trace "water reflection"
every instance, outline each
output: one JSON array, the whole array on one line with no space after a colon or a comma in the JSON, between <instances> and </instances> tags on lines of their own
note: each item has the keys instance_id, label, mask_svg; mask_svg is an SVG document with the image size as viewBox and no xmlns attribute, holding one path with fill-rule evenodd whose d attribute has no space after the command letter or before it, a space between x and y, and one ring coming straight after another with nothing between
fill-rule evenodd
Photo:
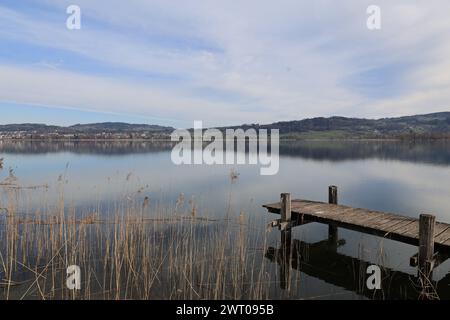
<instances>
[{"instance_id":1,"label":"water reflection","mask_svg":"<svg viewBox=\"0 0 450 320\"><path fill-rule=\"evenodd\" d=\"M442 140L434 141L341 141L280 141L280 155L315 160L340 161L370 159L395 160L443 165L450 165L450 141ZM118 141L114 142L100 141L66 141L62 142L28 141L0 141L0 153L13 154L40 154L64 152L70 152L78 154L121 155L141 153L152 153L172 150L174 143L168 141Z\"/></svg>"},{"instance_id":2,"label":"water reflection","mask_svg":"<svg viewBox=\"0 0 450 320\"><path fill-rule=\"evenodd\" d=\"M338 185L340 192L340 203L351 206L398 213L416 217L421 213L434 213L439 221L450 223L450 143L441 141L408 143L391 141L381 142L356 141L338 142L285 142L280 145L280 172L273 176L260 176L258 166L209 166L205 165L175 166L170 159L171 142L163 142L13 142L2 141L0 145L0 158L4 158L4 168L0 173L0 183L6 179L11 168L21 185L49 185L47 190L25 190L17 193L17 199L21 199L18 212L50 212L57 209L60 198L60 191L64 192L65 204L87 214L95 210L105 215L133 199L141 203L148 197L152 207L174 207L181 194L196 207L200 217L223 219L228 211L238 214L243 211L251 220L248 235L264 253L269 246L267 257L273 259L273 270L267 270L272 275L278 272L279 250L274 248L280 236L270 234L266 244L263 240L266 233L265 225L275 217L267 214L262 204L279 201L280 192L291 192L293 197L321 201L327 201L327 189L330 184ZM312 224L293 231L294 242L291 252L298 252L287 266L300 268L301 273L309 275L288 298L307 298L312 296L343 297L332 293L344 288L362 297L368 296L360 286L366 261L376 261L381 239L341 229L339 235L348 241L334 249L321 240L328 234L326 226ZM405 297L402 282L414 277L415 269L409 266L409 258L417 252L417 248L388 240L381 244L386 258L383 262L393 283L399 283L398 288L393 286L385 288L384 293L387 297ZM437 285L442 298L450 298L450 275L445 274L450 268L442 264L441 274L436 274L436 279L442 278ZM280 298L280 282L268 298ZM230 170L238 171L240 178L230 181ZM0 207L6 207L9 200L6 194L0 201ZM359 255L362 246L370 257ZM306 260L303 251L309 251L310 260ZM415 294L405 289L408 297Z\"/></svg>"},{"instance_id":3,"label":"water reflection","mask_svg":"<svg viewBox=\"0 0 450 320\"><path fill-rule=\"evenodd\" d=\"M443 140L439 141L416 142L412 141L408 142L398 141L303 141L284 143L280 144L280 154L309 159L335 161L370 159L396 160L444 165L450 165L450 141Z\"/></svg>"},{"instance_id":4,"label":"water reflection","mask_svg":"<svg viewBox=\"0 0 450 320\"><path fill-rule=\"evenodd\" d=\"M71 152L77 154L88 154L111 155L122 155L138 153L150 153L170 150L174 144L169 141L137 142L135 141L121 141L111 142L101 141L97 142L91 141L57 141L53 142L39 141L0 141L0 153L13 154L42 154L64 152Z\"/></svg>"},{"instance_id":5,"label":"water reflection","mask_svg":"<svg viewBox=\"0 0 450 320\"><path fill-rule=\"evenodd\" d=\"M428 289L428 295L424 295L421 284L425 283L416 276L400 271L391 269L383 266L379 266L381 270L381 290L370 290L366 283L368 278L367 269L373 263L337 252L338 247L345 244L345 240L341 239L337 243L329 240L324 240L313 243L308 243L296 239L279 248L269 247L265 256L269 261L276 262L279 266L280 288L284 290L290 290L291 274L292 270L298 271L337 287L354 292L359 295L371 299L385 299L389 300L398 299L417 299L436 296L442 299L450 299L450 273L438 281L433 281Z\"/></svg>"}]
</instances>

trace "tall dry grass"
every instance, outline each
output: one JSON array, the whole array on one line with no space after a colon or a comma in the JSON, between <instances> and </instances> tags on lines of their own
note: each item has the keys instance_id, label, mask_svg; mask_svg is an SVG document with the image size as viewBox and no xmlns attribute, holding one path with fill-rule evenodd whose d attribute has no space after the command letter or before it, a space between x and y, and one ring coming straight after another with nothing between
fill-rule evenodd
<instances>
[{"instance_id":1,"label":"tall dry grass","mask_svg":"<svg viewBox=\"0 0 450 320\"><path fill-rule=\"evenodd\" d=\"M221 220L202 215L193 200L187 203L181 194L173 206L162 206L140 192L114 205L112 212L103 212L100 207L82 210L65 202L64 188L60 187L57 206L46 205L23 213L20 204L27 192L37 191L20 185L12 171L0 186L0 299L268 299L271 284L275 282L268 274L264 257L265 235L252 240L248 231L252 224L249 216L242 212L234 213L231 207L231 191L228 209ZM81 269L81 290L69 290L66 286L66 267L77 264ZM237 178L234 174L231 178L230 184ZM65 177L60 180L63 186ZM44 193L49 190L39 190Z\"/></svg>"}]
</instances>

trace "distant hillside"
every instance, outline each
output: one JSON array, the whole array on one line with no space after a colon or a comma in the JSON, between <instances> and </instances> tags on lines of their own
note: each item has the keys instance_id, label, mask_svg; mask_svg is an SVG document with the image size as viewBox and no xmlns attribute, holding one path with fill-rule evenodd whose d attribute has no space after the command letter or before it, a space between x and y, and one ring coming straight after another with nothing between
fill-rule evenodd
<instances>
[{"instance_id":1,"label":"distant hillside","mask_svg":"<svg viewBox=\"0 0 450 320\"><path fill-rule=\"evenodd\" d=\"M218 128L223 130L229 128L279 129L282 138L303 139L380 139L403 138L407 139L416 138L450 138L450 112L436 113L395 118L367 119L339 117L325 118L321 117L301 120L278 122L270 124L247 124L240 126ZM118 122L107 122L105 123L79 124L67 127L49 126L42 124L18 124L0 125L0 133L5 134L19 132L35 135L57 134L61 135L70 134L78 136L83 134L88 135L105 133L114 135L127 134L138 134L147 133L168 138L168 134L175 128L156 125L122 123Z\"/></svg>"},{"instance_id":2,"label":"distant hillside","mask_svg":"<svg viewBox=\"0 0 450 320\"><path fill-rule=\"evenodd\" d=\"M164 131L172 131L175 129L171 127L166 127L157 125L137 124L133 124L117 122L104 122L106 123L83 124L79 124L66 128L77 132L141 132Z\"/></svg>"},{"instance_id":3,"label":"distant hillside","mask_svg":"<svg viewBox=\"0 0 450 320\"><path fill-rule=\"evenodd\" d=\"M241 128L270 129L280 129L280 134L284 137L314 139L326 139L330 138L337 139L349 139L354 138L358 139L367 138L403 138L420 137L424 138L445 137L450 138L450 112L436 113L395 118L367 119L336 117L325 118L321 117L294 121L286 121L263 125L253 124L240 126Z\"/></svg>"},{"instance_id":4,"label":"distant hillside","mask_svg":"<svg viewBox=\"0 0 450 320\"><path fill-rule=\"evenodd\" d=\"M0 125L0 132L14 132L18 131L29 132L33 132L33 131L41 133L54 132L54 131L62 128L63 127L54 126L50 126L43 124L24 123L26 124L14 124Z\"/></svg>"},{"instance_id":5,"label":"distant hillside","mask_svg":"<svg viewBox=\"0 0 450 320\"><path fill-rule=\"evenodd\" d=\"M43 124L16 124L0 125L0 132L16 132L37 133L41 134L52 133L76 134L79 133L100 133L104 132L111 133L128 133L151 132L167 132L175 130L170 127L156 125L138 124L132 124L116 122L105 122L107 123L77 124L69 127L55 126L50 126Z\"/></svg>"}]
</instances>

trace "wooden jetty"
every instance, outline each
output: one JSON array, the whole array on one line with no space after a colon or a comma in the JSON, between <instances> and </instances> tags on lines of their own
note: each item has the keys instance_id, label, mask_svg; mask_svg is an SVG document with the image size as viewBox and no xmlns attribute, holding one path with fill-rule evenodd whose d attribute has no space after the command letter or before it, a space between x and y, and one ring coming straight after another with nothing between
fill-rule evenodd
<instances>
[{"instance_id":1,"label":"wooden jetty","mask_svg":"<svg viewBox=\"0 0 450 320\"><path fill-rule=\"evenodd\" d=\"M291 196L288 192L281 194L281 200L277 203L263 205L269 212L280 214L281 218L271 222L271 227L278 227L281 231L281 242L285 249L290 251L291 239L291 228L313 222L328 224L329 228L328 242L338 242L338 228L343 228L373 235L398 241L412 245L418 246L418 253L410 258L410 265L418 267L419 274L429 279L432 275L432 269L448 258L450 253L450 224L435 221L435 216L428 214L420 214L419 219L402 215L352 207L338 204L337 186L330 186L328 192L328 203L306 200L291 200Z\"/></svg>"}]
</instances>

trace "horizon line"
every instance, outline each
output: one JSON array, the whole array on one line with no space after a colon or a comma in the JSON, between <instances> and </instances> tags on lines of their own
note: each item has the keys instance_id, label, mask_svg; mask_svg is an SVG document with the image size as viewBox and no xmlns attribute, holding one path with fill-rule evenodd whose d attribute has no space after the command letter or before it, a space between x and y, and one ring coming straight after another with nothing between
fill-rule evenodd
<instances>
[{"instance_id":1,"label":"horizon line","mask_svg":"<svg viewBox=\"0 0 450 320\"><path fill-rule=\"evenodd\" d=\"M323 118L326 119L337 118L341 118L363 120L371 120L378 121L376 120L395 119L409 117L420 116L424 116L436 114L446 113L450 113L450 109L446 111L441 111L428 113L412 114L395 116L387 117L380 117L374 118L366 117L344 116L334 115L330 116L326 116L308 117L300 119L284 120L280 120L269 123L260 123L256 122L252 123L246 123L234 125L225 125L209 127L210 128L218 128L233 127L251 125L261 125L259 126L269 125L277 123L300 121ZM89 122L81 123L83 122L76 123L69 125L55 124L39 122L24 122L2 123L0 121L0 126L25 125L40 125L50 127L68 128L80 125L110 124L118 124L152 126L157 126L171 128L176 128L172 126L155 123L123 122L125 121L105 121L103 122ZM192 120L192 124L195 121L203 121L201 120Z\"/></svg>"}]
</instances>

